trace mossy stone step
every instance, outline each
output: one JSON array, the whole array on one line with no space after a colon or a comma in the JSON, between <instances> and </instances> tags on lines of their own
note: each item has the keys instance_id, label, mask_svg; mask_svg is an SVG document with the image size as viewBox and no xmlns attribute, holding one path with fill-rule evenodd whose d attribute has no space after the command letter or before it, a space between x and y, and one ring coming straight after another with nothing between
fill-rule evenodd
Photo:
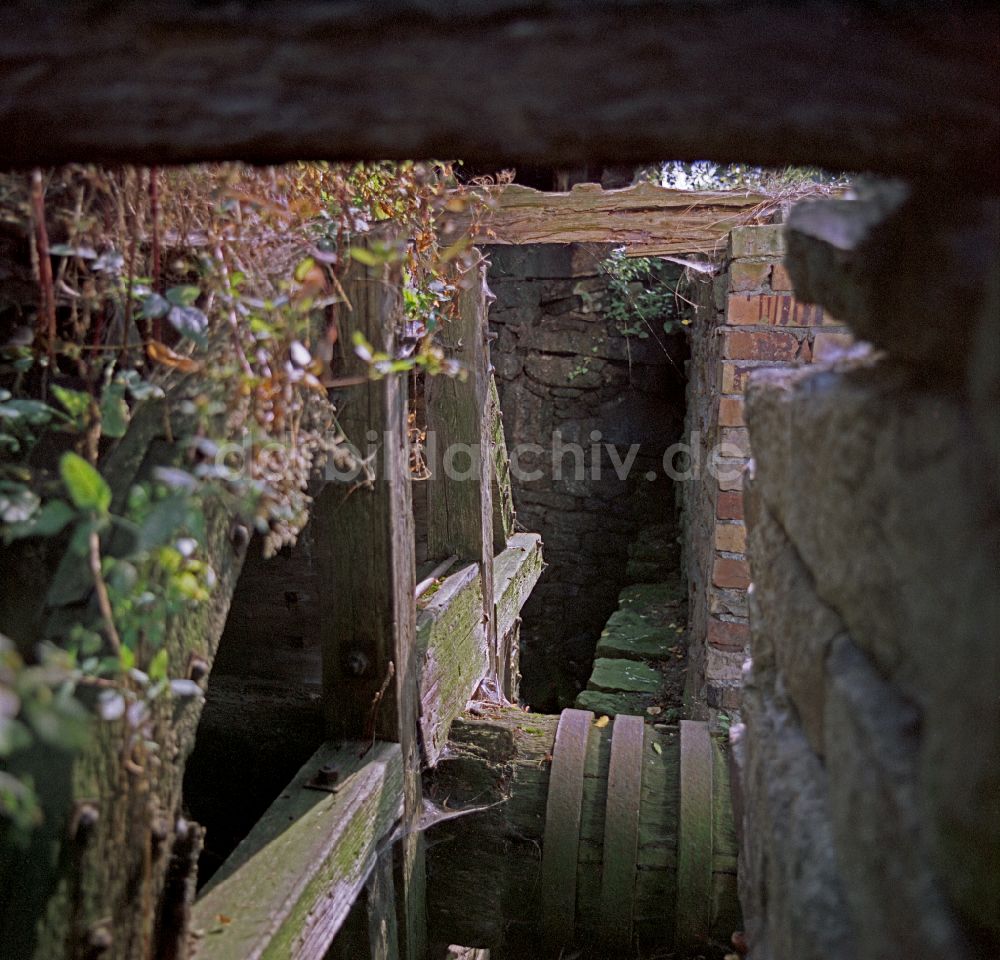
<instances>
[{"instance_id":1,"label":"mossy stone step","mask_svg":"<svg viewBox=\"0 0 1000 960\"><path fill-rule=\"evenodd\" d=\"M599 715L616 716L620 714L627 715L646 715L646 708L654 704L654 699L652 695L617 693L611 693L593 690L586 690L579 693L574 704L577 709L589 710Z\"/></svg>"},{"instance_id":2,"label":"mossy stone step","mask_svg":"<svg viewBox=\"0 0 1000 960\"><path fill-rule=\"evenodd\" d=\"M639 606L671 606L678 605L686 600L686 588L680 583L671 581L663 583L648 583L634 584L623 589L619 596L619 607L624 608Z\"/></svg>"},{"instance_id":3,"label":"mossy stone step","mask_svg":"<svg viewBox=\"0 0 1000 960\"><path fill-rule=\"evenodd\" d=\"M674 630L643 627L628 627L620 626L613 629L607 628L603 631L596 648L596 657L601 658L624 659L640 661L647 660L663 659L667 657L670 646L677 643L677 635Z\"/></svg>"},{"instance_id":4,"label":"mossy stone step","mask_svg":"<svg viewBox=\"0 0 1000 960\"><path fill-rule=\"evenodd\" d=\"M663 678L660 672L644 663L626 659L599 658L594 661L593 668L587 689L615 693L619 692L626 693L655 694L662 690Z\"/></svg>"}]
</instances>

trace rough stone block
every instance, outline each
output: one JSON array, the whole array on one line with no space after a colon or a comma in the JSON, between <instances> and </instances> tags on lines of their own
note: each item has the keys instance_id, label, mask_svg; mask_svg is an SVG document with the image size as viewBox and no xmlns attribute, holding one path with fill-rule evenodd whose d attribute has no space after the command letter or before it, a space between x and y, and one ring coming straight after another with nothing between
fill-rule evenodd
<instances>
[{"instance_id":1,"label":"rough stone block","mask_svg":"<svg viewBox=\"0 0 1000 960\"><path fill-rule=\"evenodd\" d=\"M816 592L843 620L851 638L904 699L918 706L922 715L920 802L924 810L923 836L948 897L969 926L1000 936L1000 871L1000 807L994 801L1000 793L1000 712L996 708L1000 653L993 625L1000 623L1000 597L995 578L1000 565L1000 512L997 508L996 478L983 452L989 448L961 394L922 387L889 358L875 356L844 362L835 370L819 367L754 375L748 391L747 410L761 496L789 537L812 576Z\"/></svg>"},{"instance_id":2,"label":"rough stone block","mask_svg":"<svg viewBox=\"0 0 1000 960\"><path fill-rule=\"evenodd\" d=\"M578 694L575 703L575 708L591 711L597 715L616 716L620 714L629 715L645 715L646 707L653 705L655 698L652 694L638 694L610 693L593 690L584 690Z\"/></svg>"},{"instance_id":3,"label":"rough stone block","mask_svg":"<svg viewBox=\"0 0 1000 960\"><path fill-rule=\"evenodd\" d=\"M865 957L926 956L971 960L970 946L957 925L927 855L919 779L921 713L880 677L865 656L845 635L835 640L828 666L830 679L825 714L826 762L830 777L830 805L838 859L845 876L851 879L845 891Z\"/></svg>"},{"instance_id":4,"label":"rough stone block","mask_svg":"<svg viewBox=\"0 0 1000 960\"><path fill-rule=\"evenodd\" d=\"M771 272L771 263L734 262L731 266L729 276L729 291L737 292L755 291L761 289L767 282Z\"/></svg>"},{"instance_id":5,"label":"rough stone block","mask_svg":"<svg viewBox=\"0 0 1000 960\"><path fill-rule=\"evenodd\" d=\"M709 591L709 611L714 614L719 614L746 619L749 615L748 606L747 591L735 589L727 589L710 586Z\"/></svg>"},{"instance_id":6,"label":"rough stone block","mask_svg":"<svg viewBox=\"0 0 1000 960\"><path fill-rule=\"evenodd\" d=\"M792 332L766 329L759 330L727 330L725 334L723 353L725 359L771 360L788 361L797 359L800 348L800 342Z\"/></svg>"},{"instance_id":7,"label":"rough stone block","mask_svg":"<svg viewBox=\"0 0 1000 960\"><path fill-rule=\"evenodd\" d=\"M722 620L716 617L710 617L708 621L707 633L706 637L708 646L721 648L742 649L748 645L750 640L750 629L748 623Z\"/></svg>"},{"instance_id":8,"label":"rough stone block","mask_svg":"<svg viewBox=\"0 0 1000 960\"><path fill-rule=\"evenodd\" d=\"M743 651L710 647L706 651L705 672L706 681L710 684L717 683L729 683L741 680L742 668L747 656Z\"/></svg>"},{"instance_id":9,"label":"rough stone block","mask_svg":"<svg viewBox=\"0 0 1000 960\"><path fill-rule=\"evenodd\" d=\"M774 257L784 256L785 242L782 224L767 225L738 227L731 231L729 238L729 255L731 259Z\"/></svg>"},{"instance_id":10,"label":"rough stone block","mask_svg":"<svg viewBox=\"0 0 1000 960\"><path fill-rule=\"evenodd\" d=\"M714 585L725 588L738 589L746 589L750 583L750 569L746 560L739 560L720 557L716 557L713 563L712 581Z\"/></svg>"},{"instance_id":11,"label":"rough stone block","mask_svg":"<svg viewBox=\"0 0 1000 960\"><path fill-rule=\"evenodd\" d=\"M789 696L797 709L805 732L814 751L822 757L824 751L823 718L826 689L826 658L834 638L845 631L844 621L817 595L812 576L795 549L760 497L757 482L750 482L746 490L750 561L753 572L752 654L756 663L763 667L773 660L781 674Z\"/></svg>"},{"instance_id":12,"label":"rough stone block","mask_svg":"<svg viewBox=\"0 0 1000 960\"><path fill-rule=\"evenodd\" d=\"M743 688L742 709L746 729L734 728L733 735L742 740L737 755L744 759L740 778L743 811L742 845L739 884L748 938L756 957L785 960L859 960L858 950L831 828L828 775L786 704L775 696L772 684L756 682L756 663ZM902 955L890 952L882 960ZM891 896L891 891L883 891L881 897Z\"/></svg>"},{"instance_id":13,"label":"rough stone block","mask_svg":"<svg viewBox=\"0 0 1000 960\"><path fill-rule=\"evenodd\" d=\"M740 326L751 325L759 325L785 327L806 327L822 325L823 319L823 312L821 307L802 303L787 295L758 295L734 294L729 297L727 306L726 319L727 324Z\"/></svg>"},{"instance_id":14,"label":"rough stone block","mask_svg":"<svg viewBox=\"0 0 1000 960\"><path fill-rule=\"evenodd\" d=\"M594 662L587 689L613 693L619 692L626 693L655 694L661 690L663 683L663 678L659 671L644 663L625 659L598 658Z\"/></svg>"}]
</instances>

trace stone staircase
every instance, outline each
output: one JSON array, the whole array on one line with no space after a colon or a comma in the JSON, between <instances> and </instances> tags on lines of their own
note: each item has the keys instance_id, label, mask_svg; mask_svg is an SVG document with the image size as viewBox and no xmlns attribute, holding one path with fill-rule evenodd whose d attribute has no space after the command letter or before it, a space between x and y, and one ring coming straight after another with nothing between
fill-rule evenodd
<instances>
[{"instance_id":1,"label":"stone staircase","mask_svg":"<svg viewBox=\"0 0 1000 960\"><path fill-rule=\"evenodd\" d=\"M614 717L619 714L643 715L661 722L675 721L680 718L686 666L686 585L677 580L656 583L642 582L625 587L620 593L618 609L609 618L598 643L591 675L586 688L576 697L575 707ZM657 560L652 557L634 561L643 564L642 570L651 571Z\"/></svg>"}]
</instances>

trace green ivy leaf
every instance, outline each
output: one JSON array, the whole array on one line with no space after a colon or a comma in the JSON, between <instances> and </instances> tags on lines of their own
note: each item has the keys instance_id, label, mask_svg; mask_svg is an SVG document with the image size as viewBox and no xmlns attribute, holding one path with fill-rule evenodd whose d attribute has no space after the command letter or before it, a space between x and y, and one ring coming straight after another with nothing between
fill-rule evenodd
<instances>
[{"instance_id":1,"label":"green ivy leaf","mask_svg":"<svg viewBox=\"0 0 1000 960\"><path fill-rule=\"evenodd\" d=\"M150 293L142 299L141 316L145 319L157 319L167 315L171 307L171 302L164 297L157 293Z\"/></svg>"},{"instance_id":2,"label":"green ivy leaf","mask_svg":"<svg viewBox=\"0 0 1000 960\"><path fill-rule=\"evenodd\" d=\"M81 510L92 510L106 514L110 507L112 497L110 488L99 472L84 459L75 453L66 452L60 460L60 473L74 504Z\"/></svg>"},{"instance_id":3,"label":"green ivy leaf","mask_svg":"<svg viewBox=\"0 0 1000 960\"><path fill-rule=\"evenodd\" d=\"M176 306L171 308L167 316L168 322L183 336L202 346L207 342L205 336L209 322L207 316L199 309L193 306L181 307Z\"/></svg>"},{"instance_id":4,"label":"green ivy leaf","mask_svg":"<svg viewBox=\"0 0 1000 960\"><path fill-rule=\"evenodd\" d=\"M33 739L27 727L17 719L0 715L0 757L7 757L16 750L31 745Z\"/></svg>"},{"instance_id":5,"label":"green ivy leaf","mask_svg":"<svg viewBox=\"0 0 1000 960\"><path fill-rule=\"evenodd\" d=\"M39 508L40 498L27 487L16 483L5 483L0 488L0 520L6 525L17 525L27 523Z\"/></svg>"},{"instance_id":6,"label":"green ivy leaf","mask_svg":"<svg viewBox=\"0 0 1000 960\"><path fill-rule=\"evenodd\" d=\"M161 648L154 656L151 661L147 672L150 678L154 682L158 682L166 679L168 671L169 661L168 653L166 648Z\"/></svg>"},{"instance_id":7,"label":"green ivy leaf","mask_svg":"<svg viewBox=\"0 0 1000 960\"><path fill-rule=\"evenodd\" d=\"M11 420L23 420L27 423L34 426L41 426L47 424L56 416L64 417L60 412L40 401L28 399L13 399L0 404L0 418Z\"/></svg>"},{"instance_id":8,"label":"green ivy leaf","mask_svg":"<svg viewBox=\"0 0 1000 960\"><path fill-rule=\"evenodd\" d=\"M8 544L16 540L34 536L40 536L47 537L56 535L69 523L74 519L76 513L69 504L62 500L55 500L48 503L35 513L25 522L13 524L4 531L4 541Z\"/></svg>"},{"instance_id":9,"label":"green ivy leaf","mask_svg":"<svg viewBox=\"0 0 1000 960\"><path fill-rule=\"evenodd\" d=\"M180 307L189 307L193 305L200 295L201 291L197 286L189 285L181 285L169 288L166 292L166 299L175 306Z\"/></svg>"},{"instance_id":10,"label":"green ivy leaf","mask_svg":"<svg viewBox=\"0 0 1000 960\"><path fill-rule=\"evenodd\" d=\"M120 438L126 434L130 416L129 409L124 398L126 386L119 382L111 382L106 386L102 396L100 409L102 434L110 438Z\"/></svg>"}]
</instances>

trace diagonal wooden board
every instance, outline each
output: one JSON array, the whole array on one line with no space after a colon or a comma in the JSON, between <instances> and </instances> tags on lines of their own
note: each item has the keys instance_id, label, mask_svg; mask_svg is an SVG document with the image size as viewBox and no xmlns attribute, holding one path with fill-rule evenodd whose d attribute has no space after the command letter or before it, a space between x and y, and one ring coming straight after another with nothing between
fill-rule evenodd
<instances>
[{"instance_id":1,"label":"diagonal wooden board","mask_svg":"<svg viewBox=\"0 0 1000 960\"><path fill-rule=\"evenodd\" d=\"M336 935L376 863L378 853L402 815L403 761L399 744L379 742L361 759L366 744L348 741L340 746L325 742L295 776L214 877L193 907L192 928L199 933L193 955L196 960L257 960L261 958L314 958L323 955ZM323 767L337 769L336 793L306 787Z\"/></svg>"}]
</instances>

